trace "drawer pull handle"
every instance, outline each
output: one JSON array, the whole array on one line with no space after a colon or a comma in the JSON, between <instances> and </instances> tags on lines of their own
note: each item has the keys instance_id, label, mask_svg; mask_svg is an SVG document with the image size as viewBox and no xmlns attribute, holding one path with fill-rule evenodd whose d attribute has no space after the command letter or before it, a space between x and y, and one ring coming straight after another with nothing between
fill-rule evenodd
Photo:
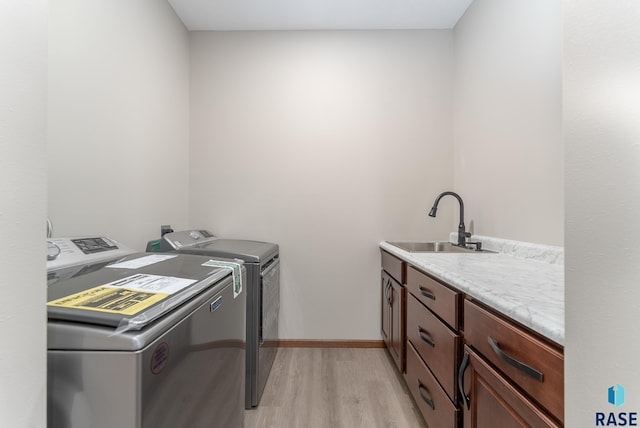
<instances>
[{"instance_id":1,"label":"drawer pull handle","mask_svg":"<svg viewBox=\"0 0 640 428\"><path fill-rule=\"evenodd\" d=\"M419 394L423 401L425 401L435 412L435 405L433 401L429 396L429 392L427 388L422 384L420 380L418 380L418 386Z\"/></svg>"},{"instance_id":2,"label":"drawer pull handle","mask_svg":"<svg viewBox=\"0 0 640 428\"><path fill-rule=\"evenodd\" d=\"M425 288L421 286L419 286L419 288L421 295L425 297L435 301L436 300L436 296L431 292Z\"/></svg>"},{"instance_id":3,"label":"drawer pull handle","mask_svg":"<svg viewBox=\"0 0 640 428\"><path fill-rule=\"evenodd\" d=\"M541 382L545 381L543 373L531 366L519 361L506 353L500 349L498 342L490 336L488 338L488 342L491 347L496 354L502 359L509 364L515 367L528 375Z\"/></svg>"},{"instance_id":4,"label":"drawer pull handle","mask_svg":"<svg viewBox=\"0 0 640 428\"><path fill-rule=\"evenodd\" d=\"M422 341L423 341L433 348L435 348L435 342L428 336L428 332L421 327L418 327L418 329L419 335Z\"/></svg>"},{"instance_id":5,"label":"drawer pull handle","mask_svg":"<svg viewBox=\"0 0 640 428\"><path fill-rule=\"evenodd\" d=\"M461 396L464 404L469 411L470 407L470 400L469 396L465 394L464 389L464 375L469 365L469 353L465 352L464 356L459 368L458 373L458 377L457 381L458 385L458 389Z\"/></svg>"}]
</instances>

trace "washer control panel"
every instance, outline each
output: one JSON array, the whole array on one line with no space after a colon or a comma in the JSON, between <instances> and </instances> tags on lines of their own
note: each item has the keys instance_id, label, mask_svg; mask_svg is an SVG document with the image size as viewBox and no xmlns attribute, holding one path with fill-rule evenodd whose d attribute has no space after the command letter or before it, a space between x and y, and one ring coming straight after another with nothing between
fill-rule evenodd
<instances>
[{"instance_id":1,"label":"washer control panel","mask_svg":"<svg viewBox=\"0 0 640 428\"><path fill-rule=\"evenodd\" d=\"M71 242L77 246L84 254L92 254L100 252L116 250L119 248L114 242L102 237L93 237L91 238L85 238L71 239Z\"/></svg>"},{"instance_id":2,"label":"washer control panel","mask_svg":"<svg viewBox=\"0 0 640 428\"><path fill-rule=\"evenodd\" d=\"M118 258L136 252L114 240L104 237L75 237L71 238L47 238L47 268L48 272L57 270L76 265L105 261Z\"/></svg>"}]
</instances>

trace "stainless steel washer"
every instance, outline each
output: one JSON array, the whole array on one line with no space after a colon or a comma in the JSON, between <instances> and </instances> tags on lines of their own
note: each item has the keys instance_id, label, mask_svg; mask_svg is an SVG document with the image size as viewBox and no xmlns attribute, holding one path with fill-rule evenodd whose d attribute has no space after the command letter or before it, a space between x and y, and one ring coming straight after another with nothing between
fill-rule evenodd
<instances>
[{"instance_id":1,"label":"stainless steel washer","mask_svg":"<svg viewBox=\"0 0 640 428\"><path fill-rule=\"evenodd\" d=\"M53 242L61 251L49 263L48 305L48 427L53 428L109 428L242 427L244 422L245 325L246 291L239 288L238 277L246 280L246 271L242 265L235 276L230 270L209 265L210 258L177 254L157 254L135 253L123 256L120 247L108 249L114 242L103 237ZM65 255L77 259L72 263L63 263Z\"/></svg>"},{"instance_id":2,"label":"stainless steel washer","mask_svg":"<svg viewBox=\"0 0 640 428\"><path fill-rule=\"evenodd\" d=\"M245 405L247 409L258 406L272 366L277 353L278 339L278 322L280 302L280 269L279 248L277 244L258 241L216 238L211 232L204 230L186 230L164 234L161 239L152 241L147 244L147 251L176 251L181 253L194 254L243 260L247 270L247 323L246 378Z\"/></svg>"}]
</instances>

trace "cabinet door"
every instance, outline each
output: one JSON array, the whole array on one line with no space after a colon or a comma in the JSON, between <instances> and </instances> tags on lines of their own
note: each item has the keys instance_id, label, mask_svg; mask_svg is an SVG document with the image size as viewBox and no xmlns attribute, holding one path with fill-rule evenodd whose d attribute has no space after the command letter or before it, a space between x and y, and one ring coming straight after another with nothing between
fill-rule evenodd
<instances>
[{"instance_id":1,"label":"cabinet door","mask_svg":"<svg viewBox=\"0 0 640 428\"><path fill-rule=\"evenodd\" d=\"M562 351L541 340L508 320L493 313L470 300L464 300L464 311L465 329L464 334L466 343L504 375L508 379L562 422L564 411L564 359Z\"/></svg>"},{"instance_id":2,"label":"cabinet door","mask_svg":"<svg viewBox=\"0 0 640 428\"><path fill-rule=\"evenodd\" d=\"M485 428L560 427L561 425L523 395L507 380L492 368L478 355L466 347L461 369L464 381L464 391L461 391L465 428Z\"/></svg>"},{"instance_id":3,"label":"cabinet door","mask_svg":"<svg viewBox=\"0 0 640 428\"><path fill-rule=\"evenodd\" d=\"M391 278L386 272L382 271L381 276L381 282L382 286L381 295L381 335L387 347L391 347L391 333L392 309L390 304L391 300Z\"/></svg>"},{"instance_id":4,"label":"cabinet door","mask_svg":"<svg viewBox=\"0 0 640 428\"><path fill-rule=\"evenodd\" d=\"M386 345L389 352L401 373L405 371L405 323L406 291L404 287L398 283L384 271L382 271L381 278L381 335Z\"/></svg>"},{"instance_id":5,"label":"cabinet door","mask_svg":"<svg viewBox=\"0 0 640 428\"><path fill-rule=\"evenodd\" d=\"M389 349L392 356L395 361L397 366L401 373L404 373L405 367L405 319L406 297L406 289L391 278L391 299L390 303L391 309L391 346Z\"/></svg>"}]
</instances>

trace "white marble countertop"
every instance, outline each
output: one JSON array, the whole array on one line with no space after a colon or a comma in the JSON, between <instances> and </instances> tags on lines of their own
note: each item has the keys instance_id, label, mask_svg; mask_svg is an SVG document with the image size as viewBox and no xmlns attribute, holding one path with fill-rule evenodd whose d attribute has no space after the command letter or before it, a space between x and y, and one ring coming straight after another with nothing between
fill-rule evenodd
<instances>
[{"instance_id":1,"label":"white marble countertop","mask_svg":"<svg viewBox=\"0 0 640 428\"><path fill-rule=\"evenodd\" d=\"M520 243L483 237L473 237L469 241L483 240L483 248L506 252L492 253L413 253L402 250L384 241L379 244L381 248L460 290L468 295L528 327L560 345L564 345L564 275L563 252L561 247L548 247L535 244Z\"/></svg>"}]
</instances>

